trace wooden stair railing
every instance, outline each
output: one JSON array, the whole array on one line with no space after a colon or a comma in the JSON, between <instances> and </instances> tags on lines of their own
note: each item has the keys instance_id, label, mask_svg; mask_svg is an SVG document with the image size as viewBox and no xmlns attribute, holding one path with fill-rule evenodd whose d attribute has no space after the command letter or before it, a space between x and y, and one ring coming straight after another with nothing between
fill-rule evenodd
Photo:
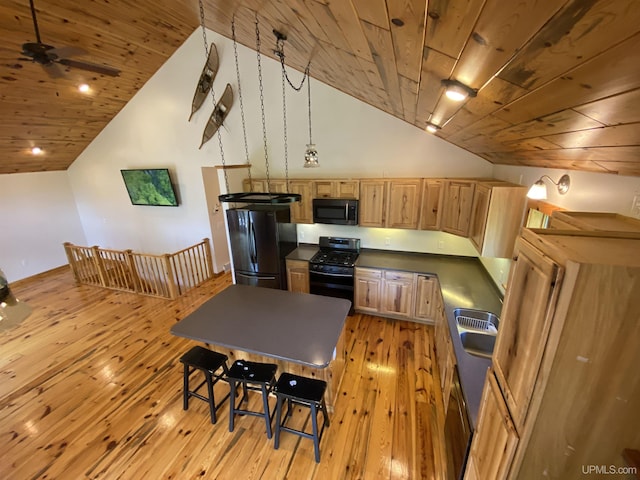
<instances>
[{"instance_id":1,"label":"wooden stair railing","mask_svg":"<svg viewBox=\"0 0 640 480\"><path fill-rule=\"evenodd\" d=\"M65 241L64 248L76 283L92 285L118 290L133 292L145 295L172 299L201 284L214 276L212 258L209 239L205 238L199 243L174 253L158 255L133 252L132 250L120 250L102 249L96 246L90 247L77 246Z\"/></svg>"}]
</instances>

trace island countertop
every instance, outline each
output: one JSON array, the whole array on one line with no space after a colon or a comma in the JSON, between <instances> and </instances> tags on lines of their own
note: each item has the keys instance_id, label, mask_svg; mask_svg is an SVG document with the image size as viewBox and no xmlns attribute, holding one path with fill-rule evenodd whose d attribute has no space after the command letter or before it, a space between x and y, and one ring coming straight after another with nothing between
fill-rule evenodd
<instances>
[{"instance_id":1,"label":"island countertop","mask_svg":"<svg viewBox=\"0 0 640 480\"><path fill-rule=\"evenodd\" d=\"M171 334L223 347L244 351L315 368L326 368L332 360L351 303L344 299L297 293L274 289L234 284L229 286L171 328Z\"/></svg>"}]
</instances>

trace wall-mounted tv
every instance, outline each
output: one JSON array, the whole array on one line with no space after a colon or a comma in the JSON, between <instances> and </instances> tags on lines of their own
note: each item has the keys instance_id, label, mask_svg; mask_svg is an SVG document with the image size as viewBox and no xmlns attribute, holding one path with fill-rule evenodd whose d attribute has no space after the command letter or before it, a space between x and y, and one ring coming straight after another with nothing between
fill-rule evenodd
<instances>
[{"instance_id":1,"label":"wall-mounted tv","mask_svg":"<svg viewBox=\"0 0 640 480\"><path fill-rule=\"evenodd\" d=\"M164 168L158 168L154 169L123 169L121 172L128 194L133 205L174 206L178 206L178 202L175 190L172 183L168 169Z\"/></svg>"}]
</instances>

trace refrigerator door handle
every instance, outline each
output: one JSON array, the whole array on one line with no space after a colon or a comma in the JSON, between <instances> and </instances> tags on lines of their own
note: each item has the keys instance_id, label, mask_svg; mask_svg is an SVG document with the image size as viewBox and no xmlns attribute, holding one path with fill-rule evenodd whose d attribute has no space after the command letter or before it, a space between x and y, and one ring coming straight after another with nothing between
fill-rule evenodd
<instances>
[{"instance_id":1,"label":"refrigerator door handle","mask_svg":"<svg viewBox=\"0 0 640 480\"><path fill-rule=\"evenodd\" d=\"M277 278L274 276L266 276L252 275L248 275L236 272L236 276L252 279L267 280L274 280Z\"/></svg>"},{"instance_id":2,"label":"refrigerator door handle","mask_svg":"<svg viewBox=\"0 0 640 480\"><path fill-rule=\"evenodd\" d=\"M251 246L250 259L253 265L257 265L257 254L256 235L254 223L249 220L250 224L250 232ZM253 267L256 268L258 267Z\"/></svg>"}]
</instances>

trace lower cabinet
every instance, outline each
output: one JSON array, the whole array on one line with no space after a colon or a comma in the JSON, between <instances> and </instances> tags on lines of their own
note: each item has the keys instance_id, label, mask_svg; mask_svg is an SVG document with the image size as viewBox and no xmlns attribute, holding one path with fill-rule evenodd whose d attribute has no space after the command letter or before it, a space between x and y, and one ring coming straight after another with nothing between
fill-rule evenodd
<instances>
[{"instance_id":1,"label":"lower cabinet","mask_svg":"<svg viewBox=\"0 0 640 480\"><path fill-rule=\"evenodd\" d=\"M438 279L435 275L423 274L415 274L415 301L414 318L435 323L439 302L440 292Z\"/></svg>"},{"instance_id":2,"label":"lower cabinet","mask_svg":"<svg viewBox=\"0 0 640 480\"><path fill-rule=\"evenodd\" d=\"M294 260L286 259L286 269L288 290L292 292L305 293L310 293L309 280L309 265L307 261L299 260Z\"/></svg>"},{"instance_id":3,"label":"lower cabinet","mask_svg":"<svg viewBox=\"0 0 640 480\"><path fill-rule=\"evenodd\" d=\"M518 444L519 439L502 394L492 370L490 369L487 374L487 378L483 391L477 426L473 437L464 479L469 480L477 479L498 480L506 479Z\"/></svg>"},{"instance_id":4,"label":"lower cabinet","mask_svg":"<svg viewBox=\"0 0 640 480\"><path fill-rule=\"evenodd\" d=\"M399 272L384 270L382 286L382 297L380 313L403 317L411 317L413 309L413 293L414 273L408 272Z\"/></svg>"},{"instance_id":5,"label":"lower cabinet","mask_svg":"<svg viewBox=\"0 0 640 480\"><path fill-rule=\"evenodd\" d=\"M382 270L365 268L355 268L354 291L354 309L366 313L378 313L380 310L380 304L382 280Z\"/></svg>"},{"instance_id":6,"label":"lower cabinet","mask_svg":"<svg viewBox=\"0 0 640 480\"><path fill-rule=\"evenodd\" d=\"M444 312L438 279L435 275L402 271L397 271L357 267L355 271L354 309L364 313L376 313L383 316L412 319L435 324L437 318L444 317Z\"/></svg>"}]
</instances>

